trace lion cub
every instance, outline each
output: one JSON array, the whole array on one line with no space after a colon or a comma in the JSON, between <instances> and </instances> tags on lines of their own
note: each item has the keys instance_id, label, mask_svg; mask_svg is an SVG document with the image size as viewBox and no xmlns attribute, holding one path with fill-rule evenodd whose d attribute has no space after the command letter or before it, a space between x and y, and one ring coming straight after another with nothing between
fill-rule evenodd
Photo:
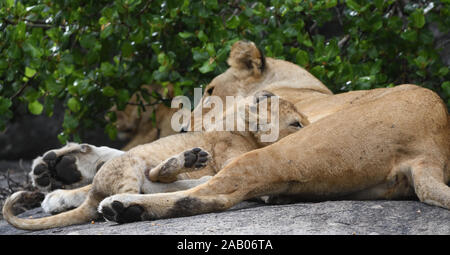
<instances>
[{"instance_id":1,"label":"lion cub","mask_svg":"<svg viewBox=\"0 0 450 255\"><path fill-rule=\"evenodd\" d=\"M78 197L78 201L71 205L76 209L52 216L39 219L24 219L14 216L11 209L16 202L23 202L30 195L26 192L19 192L8 198L3 209L3 215L8 222L18 228L33 230L51 228L83 223L98 217L97 207L103 199L114 194L127 193L143 193L147 194L183 190L194 187L207 181L234 158L252 150L266 146L269 143L262 143L259 139L267 130L258 129L254 131L225 131L191 132L169 136L148 144L138 146L129 151L107 161L99 170L95 176L90 190L85 187L75 190L57 190L47 195L42 205L44 208L52 208L53 212L63 211L57 206L66 206L71 203L70 197ZM279 135L278 140L299 130L310 123L291 103L279 98ZM119 218L113 213L106 211L101 212L106 219L121 222L131 222L148 218L139 207L129 207L125 213ZM272 94L266 94L262 97L257 98L256 105L265 100L270 104ZM48 205L51 200L60 204ZM86 199L79 199L80 194Z\"/></svg>"}]
</instances>

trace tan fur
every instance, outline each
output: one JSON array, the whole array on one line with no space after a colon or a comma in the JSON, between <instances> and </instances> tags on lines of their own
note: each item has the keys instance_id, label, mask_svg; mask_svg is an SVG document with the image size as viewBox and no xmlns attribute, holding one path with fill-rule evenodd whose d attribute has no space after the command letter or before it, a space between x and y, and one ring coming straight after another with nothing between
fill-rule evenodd
<instances>
[{"instance_id":1,"label":"tan fur","mask_svg":"<svg viewBox=\"0 0 450 255\"><path fill-rule=\"evenodd\" d=\"M216 77L206 89L214 87L212 95L247 95L261 89L268 90L294 103L309 118L309 126L269 146L243 154L228 164L206 183L189 190L163 194L117 194L102 201L99 207L101 211L111 210L113 203L119 203L125 208L138 205L144 209L145 219L185 216L227 209L243 200L265 195L284 197L300 200L349 199L399 199L417 196L422 202L450 209L450 189L446 184L450 179L450 119L445 104L433 91L413 85L404 85L391 88L349 92L334 96L317 80L301 68L285 61L267 59L266 68L261 75L255 75L251 66L247 69L242 64L233 66L223 74ZM195 108L204 114L208 109ZM228 62L242 61L238 58ZM253 44L243 44L252 48Z\"/></svg>"},{"instance_id":2,"label":"tan fur","mask_svg":"<svg viewBox=\"0 0 450 255\"><path fill-rule=\"evenodd\" d=\"M446 106L435 92L413 85L403 85L392 88L350 92L334 96L324 85L305 70L289 62L267 58L263 69L260 64L262 54L254 54L257 50L253 43L239 42L230 55L230 68L224 73L215 78L205 89L214 88L212 94L223 98L228 95L250 96L264 90L269 91L295 104L308 118L310 125L299 131L287 136L274 144L238 155L228 163L224 158L219 160L224 167L213 177L205 183L190 189L170 193L148 194L138 194L144 186L139 180L145 180L143 172L137 169L156 165L165 159L167 152L176 155L183 151L170 146L178 143L201 147L215 155L227 148L237 148L241 146L219 141L223 132L214 133L209 139L203 140L210 132L187 136L171 136L152 143L150 151L140 146L121 156L108 161L95 176L91 194L104 198L99 205L99 211L119 222L122 213L117 207L143 210L138 219L152 219L185 216L228 209L240 201L261 196L284 197L297 200L352 199L396 199L417 196L422 202L450 209L450 189L446 184L450 179L450 122ZM46 218L41 221L18 220L7 215L6 219L21 228L40 229L71 222L70 218L58 217L52 226ZM193 113L205 113L209 110L197 107ZM148 162L149 154L157 160L153 165ZM101 199L87 199L85 203L97 202ZM83 205L75 213L86 209ZM73 211L64 214L69 217Z\"/></svg>"},{"instance_id":3,"label":"tan fur","mask_svg":"<svg viewBox=\"0 0 450 255\"><path fill-rule=\"evenodd\" d=\"M17 201L28 194L23 192L14 195L6 200L3 210L5 219L15 227L32 230L58 227L82 223L96 218L98 215L95 211L101 200L110 195L122 193L147 193L178 191L194 187L210 179L201 177L214 175L232 159L244 153L267 145L258 142L259 131L250 132L246 131L240 132L192 132L169 136L148 144L138 146L125 153L106 162L95 176L92 184L72 191L58 190L47 195L43 203L44 208L51 204L49 200L67 199L61 204L71 204L76 196L80 197L87 196L83 203L76 209L53 216L37 219L21 219L13 215L11 208ZM160 166L170 159L179 157L194 146L199 147L210 153L210 160L203 169L185 168L180 166L172 171L170 175L161 176ZM280 138L298 131L300 128L289 125L297 121L306 126L308 122L301 113L297 111L292 103L279 99ZM162 184L164 187L154 185L162 185L149 181L145 173L153 169L152 176L153 181L171 182L171 184ZM63 210L66 208L56 208L52 209L46 208L54 212Z\"/></svg>"}]
</instances>

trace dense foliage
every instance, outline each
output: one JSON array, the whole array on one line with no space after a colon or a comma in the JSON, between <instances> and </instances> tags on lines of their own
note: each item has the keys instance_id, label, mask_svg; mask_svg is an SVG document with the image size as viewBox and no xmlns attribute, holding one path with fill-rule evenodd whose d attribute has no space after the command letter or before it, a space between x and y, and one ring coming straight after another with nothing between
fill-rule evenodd
<instances>
[{"instance_id":1,"label":"dense foliage","mask_svg":"<svg viewBox=\"0 0 450 255\"><path fill-rule=\"evenodd\" d=\"M174 84L176 95L193 93L191 88L206 84L215 76L227 69L226 59L232 43L241 38L255 41L267 56L289 60L304 67L335 92L391 86L403 83L414 83L433 89L450 105L450 72L439 56L441 45L436 45L430 26L435 26L443 33L448 33L450 26L450 0L437 1L351 0L344 1L330 0L305 1L297 0L269 0L264 1L234 0L230 1L208 0L197 1L177 0L1 0L0 5L0 130L12 120L18 106L25 103L30 114L52 116L56 100L62 100L66 109L60 141L77 140L79 131L96 125L105 125L105 130L111 137L115 137L114 114L108 113L111 123L107 123L103 116L113 104L123 110L133 93L139 90L142 84ZM157 102L160 95L143 93L142 104Z\"/></svg>"}]
</instances>

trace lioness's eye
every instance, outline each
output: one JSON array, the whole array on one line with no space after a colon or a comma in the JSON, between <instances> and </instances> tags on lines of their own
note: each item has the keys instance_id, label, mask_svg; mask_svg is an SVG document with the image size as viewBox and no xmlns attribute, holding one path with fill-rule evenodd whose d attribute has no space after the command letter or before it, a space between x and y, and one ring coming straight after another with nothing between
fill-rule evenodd
<instances>
[{"instance_id":1,"label":"lioness's eye","mask_svg":"<svg viewBox=\"0 0 450 255\"><path fill-rule=\"evenodd\" d=\"M291 126L301 128L303 127L301 123L298 121L296 121L288 125Z\"/></svg>"},{"instance_id":2,"label":"lioness's eye","mask_svg":"<svg viewBox=\"0 0 450 255\"><path fill-rule=\"evenodd\" d=\"M210 96L213 92L214 90L214 87L212 87L208 89L207 92Z\"/></svg>"}]
</instances>

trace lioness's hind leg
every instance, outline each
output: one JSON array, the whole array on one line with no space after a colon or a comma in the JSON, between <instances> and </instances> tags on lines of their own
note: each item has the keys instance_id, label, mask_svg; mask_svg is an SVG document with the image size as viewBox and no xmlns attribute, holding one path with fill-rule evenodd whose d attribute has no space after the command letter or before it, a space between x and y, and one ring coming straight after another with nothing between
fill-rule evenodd
<instances>
[{"instance_id":1,"label":"lioness's hind leg","mask_svg":"<svg viewBox=\"0 0 450 255\"><path fill-rule=\"evenodd\" d=\"M147 176L148 179L154 182L158 181L163 182L172 182L177 180L177 175L181 173L198 170L204 168L211 157L209 153L204 150L200 148L193 148L195 149L188 150L181 153L166 160L157 166L151 169L150 170Z\"/></svg>"},{"instance_id":2,"label":"lioness's hind leg","mask_svg":"<svg viewBox=\"0 0 450 255\"><path fill-rule=\"evenodd\" d=\"M446 185L446 182L443 169L437 166L420 162L412 167L412 180L416 195L418 196L419 200L423 202L428 204L442 207L450 210L450 187Z\"/></svg>"}]
</instances>

